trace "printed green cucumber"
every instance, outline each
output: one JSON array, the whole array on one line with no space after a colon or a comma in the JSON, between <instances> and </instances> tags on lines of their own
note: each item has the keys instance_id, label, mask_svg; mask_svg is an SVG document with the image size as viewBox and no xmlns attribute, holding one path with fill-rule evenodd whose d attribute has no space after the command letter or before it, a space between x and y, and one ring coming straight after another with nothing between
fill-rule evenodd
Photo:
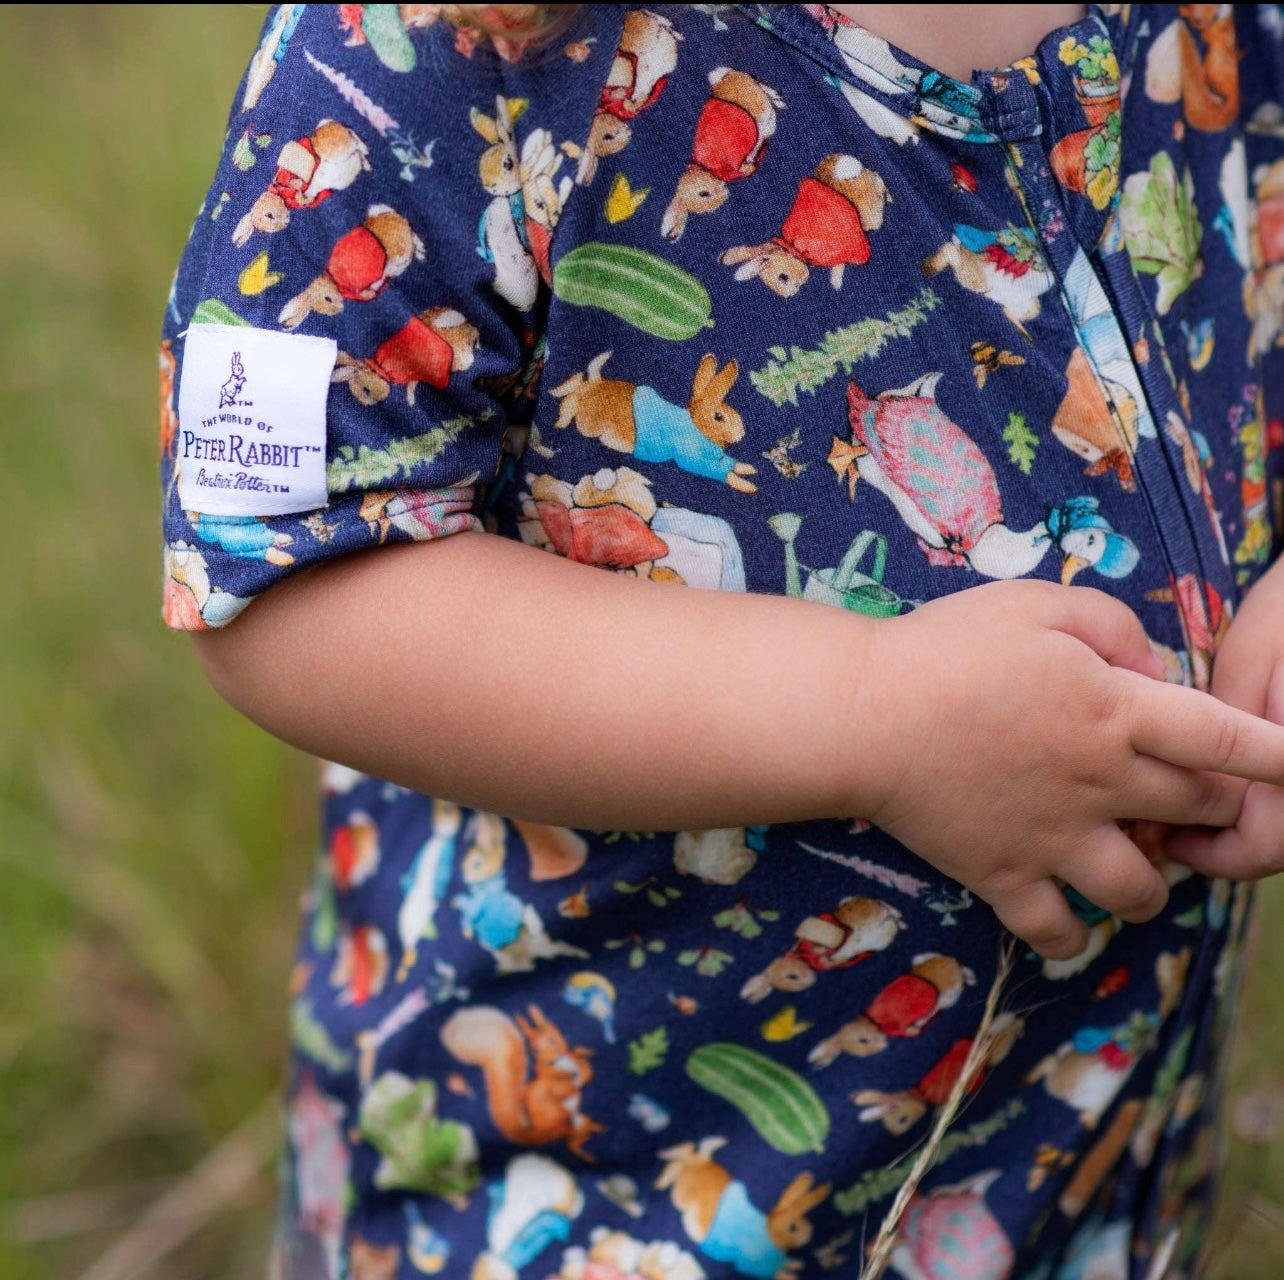
<instances>
[{"instance_id":1,"label":"printed green cucumber","mask_svg":"<svg viewBox=\"0 0 1284 1280\"><path fill-rule=\"evenodd\" d=\"M729 1102L740 1110L766 1142L786 1155L821 1152L832 1121L824 1104L811 1085L791 1069L743 1045L717 1041L697 1048L687 1058L686 1073L698 1084Z\"/></svg>"},{"instance_id":2,"label":"printed green cucumber","mask_svg":"<svg viewBox=\"0 0 1284 1280\"><path fill-rule=\"evenodd\" d=\"M573 305L597 307L654 336L677 341L691 338L703 328L712 327L710 295L701 282L681 268L653 254L629 246L590 242L566 254L554 269L554 293Z\"/></svg>"},{"instance_id":3,"label":"printed green cucumber","mask_svg":"<svg viewBox=\"0 0 1284 1280\"><path fill-rule=\"evenodd\" d=\"M416 52L404 28L400 14L400 6L391 4L370 4L362 6L361 32L380 61L393 72L408 72L416 66Z\"/></svg>"},{"instance_id":4,"label":"printed green cucumber","mask_svg":"<svg viewBox=\"0 0 1284 1280\"><path fill-rule=\"evenodd\" d=\"M192 314L190 325L215 324L243 326L248 326L249 322L235 312L218 298L207 298L200 302Z\"/></svg>"}]
</instances>

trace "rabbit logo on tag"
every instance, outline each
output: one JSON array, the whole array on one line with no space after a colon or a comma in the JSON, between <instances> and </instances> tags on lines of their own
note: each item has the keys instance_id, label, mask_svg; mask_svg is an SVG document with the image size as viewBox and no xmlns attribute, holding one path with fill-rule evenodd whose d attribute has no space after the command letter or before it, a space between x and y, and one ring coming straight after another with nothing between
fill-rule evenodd
<instances>
[{"instance_id":1,"label":"rabbit logo on tag","mask_svg":"<svg viewBox=\"0 0 1284 1280\"><path fill-rule=\"evenodd\" d=\"M179 498L185 510L214 515L256 517L315 510L327 504L326 467L326 403L338 348L333 340L233 325L194 325L188 330L181 371L178 432Z\"/></svg>"},{"instance_id":2,"label":"rabbit logo on tag","mask_svg":"<svg viewBox=\"0 0 1284 1280\"><path fill-rule=\"evenodd\" d=\"M240 351L233 351L231 359L231 372L227 380L220 389L219 409L237 405L252 407L253 401L242 401L238 399L244 387L246 379Z\"/></svg>"}]
</instances>

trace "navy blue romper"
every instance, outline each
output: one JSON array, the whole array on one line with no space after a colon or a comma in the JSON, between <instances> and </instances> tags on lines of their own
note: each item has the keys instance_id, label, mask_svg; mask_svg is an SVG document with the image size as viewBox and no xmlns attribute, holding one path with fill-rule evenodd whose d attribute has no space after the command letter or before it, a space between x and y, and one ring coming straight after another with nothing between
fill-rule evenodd
<instances>
[{"instance_id":1,"label":"navy blue romper","mask_svg":"<svg viewBox=\"0 0 1284 1280\"><path fill-rule=\"evenodd\" d=\"M162 341L166 619L180 629L224 626L273 582L334 556L479 528L606 570L697 588L792 595L884 619L988 580L1029 577L1093 585L1129 603L1179 681L1207 687L1211 657L1242 593L1274 558L1280 533L1284 420L1277 350L1284 340L1284 133L1277 6L1098 5L1010 68L958 83L819 5L587 6L542 49L480 39L426 5L283 5L273 10L233 106L225 153L178 269ZM851 1276L958 1075L995 975L1002 933L990 909L877 829L848 815L804 823L676 833L556 829L479 812L327 765L323 847L308 893L292 994L284 1192L272 1274L283 1280L390 1280L437 1274L484 1280L674 1280ZM1092 943L1075 961L1052 964L1019 947L986 1065L903 1218L887 1275L960 1279L1195 1276L1217 1161L1216 1108L1248 891L1170 868L1171 905L1149 925L1127 925L1077 897ZM556 682L516 661L508 679Z\"/></svg>"}]
</instances>

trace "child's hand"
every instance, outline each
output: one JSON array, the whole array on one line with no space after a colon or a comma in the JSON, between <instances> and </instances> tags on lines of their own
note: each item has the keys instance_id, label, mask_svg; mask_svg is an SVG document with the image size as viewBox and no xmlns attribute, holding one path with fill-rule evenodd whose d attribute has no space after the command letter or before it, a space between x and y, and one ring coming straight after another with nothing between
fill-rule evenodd
<instances>
[{"instance_id":1,"label":"child's hand","mask_svg":"<svg viewBox=\"0 0 1284 1280\"><path fill-rule=\"evenodd\" d=\"M1284 723L1284 562L1279 562L1250 589L1236 614L1219 649L1213 666L1212 693L1225 703L1277 723ZM1248 785L1237 822L1223 831L1187 828L1170 834L1166 849L1170 856L1203 874L1234 879L1254 879L1284 870L1284 787L1259 780Z\"/></svg>"},{"instance_id":2,"label":"child's hand","mask_svg":"<svg viewBox=\"0 0 1284 1280\"><path fill-rule=\"evenodd\" d=\"M1087 945L1086 928L1072 913L1056 882L1065 881L1097 905L1131 922L1151 919L1168 897L1164 879L1115 822L1126 817L1224 828L1239 817L1244 777L1284 785L1284 730L1194 690L1162 683L1163 666L1130 608L1095 590L1018 581L990 584L943 598L875 630L868 670L879 686L859 691L878 758L861 762L863 776L872 781L876 807L864 815L987 901L1007 927L1047 957L1068 959ZM1284 649L1284 599L1274 614L1273 647ZM1284 790L1261 785L1256 803L1269 794L1284 814ZM1226 837L1238 853L1245 832Z\"/></svg>"}]
</instances>

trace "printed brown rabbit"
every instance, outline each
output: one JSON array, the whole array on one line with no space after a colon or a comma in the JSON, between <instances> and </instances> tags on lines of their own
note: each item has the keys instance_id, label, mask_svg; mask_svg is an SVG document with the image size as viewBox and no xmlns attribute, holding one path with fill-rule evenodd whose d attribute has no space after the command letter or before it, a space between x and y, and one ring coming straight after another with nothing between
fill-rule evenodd
<instances>
[{"instance_id":1,"label":"printed brown rabbit","mask_svg":"<svg viewBox=\"0 0 1284 1280\"><path fill-rule=\"evenodd\" d=\"M776 127L776 111L786 106L779 93L743 72L719 66L709 74L711 92L697 123L691 161L678 183L676 192L662 219L661 231L667 240L677 241L684 232L688 215L711 213L725 204L731 181L750 176L757 170Z\"/></svg>"},{"instance_id":2,"label":"printed brown rabbit","mask_svg":"<svg viewBox=\"0 0 1284 1280\"><path fill-rule=\"evenodd\" d=\"M898 976L880 990L862 1016L846 1023L836 1032L813 1047L808 1056L809 1062L818 1067L828 1066L842 1053L862 1057L881 1052L892 1038L917 1036L939 1013L957 1003L965 986L975 984L975 974L951 957L934 952L914 957L911 970Z\"/></svg>"},{"instance_id":3,"label":"printed brown rabbit","mask_svg":"<svg viewBox=\"0 0 1284 1280\"><path fill-rule=\"evenodd\" d=\"M600 98L580 160L576 180L580 186L593 182L601 158L617 154L627 146L632 136L631 121L658 99L677 63L678 43L685 38L668 17L647 9L631 9L625 15L619 45Z\"/></svg>"},{"instance_id":4,"label":"printed brown rabbit","mask_svg":"<svg viewBox=\"0 0 1284 1280\"><path fill-rule=\"evenodd\" d=\"M284 230L289 224L292 211L315 207L335 193L349 187L361 173L370 170L367 145L354 131L333 120L321 120L310 136L286 141L278 155L276 172L269 186L239 222L232 235L233 244L243 247L255 231L271 235Z\"/></svg>"},{"instance_id":5,"label":"printed brown rabbit","mask_svg":"<svg viewBox=\"0 0 1284 1280\"><path fill-rule=\"evenodd\" d=\"M956 1041L917 1083L897 1092L862 1089L851 1094L850 1100L860 1108L859 1119L866 1122L878 1120L890 1134L899 1135L913 1128L929 1109L944 1105L957 1085L972 1048L972 1039L964 1038ZM967 1085L966 1094L974 1093L983 1084L990 1068L1005 1059L1024 1030L1024 1021L1010 1012L995 1017L988 1035L987 1052L981 1065Z\"/></svg>"},{"instance_id":6,"label":"printed brown rabbit","mask_svg":"<svg viewBox=\"0 0 1284 1280\"><path fill-rule=\"evenodd\" d=\"M466 370L472 365L479 332L457 311L446 306L427 309L409 320L398 332L382 342L370 357L361 359L339 351L331 382L345 382L358 402L365 405L377 404L386 399L393 385L406 387L408 404L414 405L416 386L423 381L438 389L446 387L451 373Z\"/></svg>"},{"instance_id":7,"label":"printed brown rabbit","mask_svg":"<svg viewBox=\"0 0 1284 1280\"><path fill-rule=\"evenodd\" d=\"M813 1229L807 1215L829 1196L830 1183L813 1186L813 1174L800 1172L786 1187L771 1210L764 1213L750 1202L746 1186L711 1157L727 1142L723 1137L707 1137L697 1143L685 1142L658 1153L665 1166L655 1184L657 1189L670 1191L674 1207L680 1212L684 1229L705 1256L729 1264L741 1274L791 1280L803 1266L802 1260L788 1256L811 1241Z\"/></svg>"},{"instance_id":8,"label":"printed brown rabbit","mask_svg":"<svg viewBox=\"0 0 1284 1280\"><path fill-rule=\"evenodd\" d=\"M665 400L651 387L601 376L603 367L613 353L607 350L592 360L584 373L576 373L550 392L562 401L555 425L560 430L574 424L584 436L600 440L605 447L631 455L645 462L673 462L687 472L723 482L743 493L756 493L757 486L747 479L757 468L733 459L723 447L744 438L745 428L740 414L726 402L726 396L738 377L739 367L734 359L719 369L715 355L705 354L694 376L692 392L686 409Z\"/></svg>"},{"instance_id":9,"label":"printed brown rabbit","mask_svg":"<svg viewBox=\"0 0 1284 1280\"><path fill-rule=\"evenodd\" d=\"M279 317L282 327L288 330L296 329L310 314L335 315L343 310L344 301L370 301L379 295L390 280L403 274L413 262L423 261L426 255L425 246L404 217L387 205L371 205L363 224L345 233L330 252L325 271L283 307Z\"/></svg>"},{"instance_id":10,"label":"printed brown rabbit","mask_svg":"<svg viewBox=\"0 0 1284 1280\"><path fill-rule=\"evenodd\" d=\"M734 278L742 281L757 277L777 295L793 297L809 279L812 267L828 268L833 289L841 288L846 265L862 265L869 261L871 251L867 233L881 228L885 204L891 199L883 179L854 156L834 153L819 161L812 176L802 178L779 235L760 245L733 246L718 259L725 265L737 267Z\"/></svg>"},{"instance_id":11,"label":"printed brown rabbit","mask_svg":"<svg viewBox=\"0 0 1284 1280\"><path fill-rule=\"evenodd\" d=\"M519 310L529 310L535 303L539 283L536 262L529 252L523 221L519 224L523 175L511 110L503 95L496 95L494 116L488 116L474 107L470 111L470 120L475 131L489 144L478 158L478 172L482 187L491 198L482 216L479 228L480 242L479 251L495 268L493 287L497 293Z\"/></svg>"},{"instance_id":12,"label":"printed brown rabbit","mask_svg":"<svg viewBox=\"0 0 1284 1280\"><path fill-rule=\"evenodd\" d=\"M806 989L813 985L819 972L850 966L864 960L873 952L886 949L906 926L901 913L895 908L878 900L851 896L841 902L834 910L805 918L796 926L794 943L786 954L773 960L766 969L746 981L740 992L742 998L756 1004L775 990L794 992Z\"/></svg>"}]
</instances>

